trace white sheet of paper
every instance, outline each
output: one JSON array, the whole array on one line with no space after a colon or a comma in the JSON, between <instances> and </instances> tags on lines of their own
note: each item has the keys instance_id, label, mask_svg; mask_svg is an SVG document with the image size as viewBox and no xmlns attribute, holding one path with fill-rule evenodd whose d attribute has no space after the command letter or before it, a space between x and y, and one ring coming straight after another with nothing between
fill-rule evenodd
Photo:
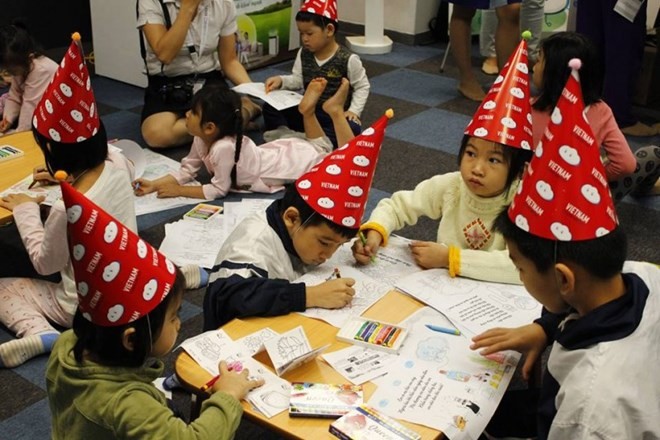
<instances>
[{"instance_id":1,"label":"white sheet of paper","mask_svg":"<svg viewBox=\"0 0 660 440\"><path fill-rule=\"evenodd\" d=\"M165 236L159 250L172 261L178 265L192 264L210 269L215 265L220 249L228 235L224 226L224 214L219 214L206 221L198 221L181 220L165 225Z\"/></svg>"},{"instance_id":2,"label":"white sheet of paper","mask_svg":"<svg viewBox=\"0 0 660 440\"><path fill-rule=\"evenodd\" d=\"M296 282L303 282L307 285L311 286L320 284L333 274L334 267L338 268L343 278L352 278L356 281L353 287L356 292L351 304L340 309L308 308L303 312L298 313L313 318L320 319L336 327L340 328L351 316L359 316L367 309L386 294L391 288L386 284L384 284L366 275L354 267L341 265L333 266L327 263L317 267L300 277Z\"/></svg>"},{"instance_id":3,"label":"white sheet of paper","mask_svg":"<svg viewBox=\"0 0 660 440\"><path fill-rule=\"evenodd\" d=\"M382 351L366 349L359 346L351 346L329 353L322 355L323 359L339 373L350 382L357 385L367 382L385 374L389 371L390 365L396 360L398 356L394 354L386 353Z\"/></svg>"},{"instance_id":4,"label":"white sheet of paper","mask_svg":"<svg viewBox=\"0 0 660 440\"><path fill-rule=\"evenodd\" d=\"M444 317L434 309L425 306L403 322L410 331L398 357L389 364L392 373L373 380L378 387L368 402L371 406L389 415L440 430L453 440L473 439L478 437L488 423L509 383L520 357L516 352L505 352L486 358L469 349L470 339L464 336L458 336L435 332L426 328L425 324L445 324Z\"/></svg>"},{"instance_id":5,"label":"white sheet of paper","mask_svg":"<svg viewBox=\"0 0 660 440\"><path fill-rule=\"evenodd\" d=\"M240 347L227 335L225 331L220 329L205 332L184 341L180 345L200 366L214 376L219 373L218 365L221 360L228 360L230 363L236 356L244 354L240 351Z\"/></svg>"},{"instance_id":6,"label":"white sheet of paper","mask_svg":"<svg viewBox=\"0 0 660 440\"><path fill-rule=\"evenodd\" d=\"M443 313L453 322L460 326L470 334L475 335L494 327L516 327L528 324L541 315L541 304L531 297L522 286L484 282L459 277L451 278L446 269L430 269L410 275L400 280L396 285L397 289L414 297Z\"/></svg>"},{"instance_id":7,"label":"white sheet of paper","mask_svg":"<svg viewBox=\"0 0 660 440\"><path fill-rule=\"evenodd\" d=\"M639 11L643 4L647 0L618 0L614 7L614 11L632 23L635 19Z\"/></svg>"},{"instance_id":8,"label":"white sheet of paper","mask_svg":"<svg viewBox=\"0 0 660 440\"><path fill-rule=\"evenodd\" d=\"M313 349L312 348L302 326L299 326L289 331L266 340L264 344L278 376L279 376L316 357L322 351L326 349L329 345Z\"/></svg>"},{"instance_id":9,"label":"white sheet of paper","mask_svg":"<svg viewBox=\"0 0 660 440\"><path fill-rule=\"evenodd\" d=\"M245 336L236 340L236 343L244 347L246 351L250 352L252 356L265 350L264 342L269 339L273 337L278 336L278 333L269 328L265 328L261 330Z\"/></svg>"},{"instance_id":10,"label":"white sheet of paper","mask_svg":"<svg viewBox=\"0 0 660 440\"><path fill-rule=\"evenodd\" d=\"M301 102L303 96L301 94L294 91L284 90L274 90L266 93L265 88L265 83L261 82L252 82L250 83L244 83L234 87L231 89L239 93L247 94L261 99L269 104L277 110L281 110L296 106Z\"/></svg>"},{"instance_id":11,"label":"white sheet of paper","mask_svg":"<svg viewBox=\"0 0 660 440\"><path fill-rule=\"evenodd\" d=\"M136 216L150 213L157 212L187 205L193 205L207 201L206 199L202 199L183 197L166 198L158 199L156 193L152 193L141 197L134 196ZM179 169L180 163L172 159L149 150L144 150L144 157L146 164L142 178L150 180L154 180ZM193 186L200 185L196 180L187 185Z\"/></svg>"},{"instance_id":12,"label":"white sheet of paper","mask_svg":"<svg viewBox=\"0 0 660 440\"><path fill-rule=\"evenodd\" d=\"M24 193L31 197L45 196L47 198L41 203L48 206L52 206L55 202L61 198L61 190L59 184L45 185L40 184L35 186L31 189L27 189L33 181L32 175L31 174L20 181L0 193L0 197L3 197L9 194Z\"/></svg>"}]
</instances>

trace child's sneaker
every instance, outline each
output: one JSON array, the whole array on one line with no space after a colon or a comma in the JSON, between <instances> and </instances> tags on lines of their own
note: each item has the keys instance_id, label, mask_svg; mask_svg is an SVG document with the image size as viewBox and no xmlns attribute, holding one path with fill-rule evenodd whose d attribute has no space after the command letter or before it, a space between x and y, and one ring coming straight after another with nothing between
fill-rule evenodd
<instances>
[{"instance_id":1,"label":"child's sneaker","mask_svg":"<svg viewBox=\"0 0 660 440\"><path fill-rule=\"evenodd\" d=\"M184 277L185 283L185 288L189 290L196 289L207 286L209 280L209 276L208 272L201 267L196 265L190 264L186 264L188 265L181 266L180 269Z\"/></svg>"}]
</instances>

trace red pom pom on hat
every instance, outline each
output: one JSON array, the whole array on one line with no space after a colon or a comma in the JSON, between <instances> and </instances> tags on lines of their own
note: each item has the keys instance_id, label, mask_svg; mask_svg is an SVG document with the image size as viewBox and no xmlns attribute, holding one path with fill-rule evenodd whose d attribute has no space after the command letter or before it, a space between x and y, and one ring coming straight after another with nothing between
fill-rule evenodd
<instances>
[{"instance_id":1,"label":"red pom pom on hat","mask_svg":"<svg viewBox=\"0 0 660 440\"><path fill-rule=\"evenodd\" d=\"M520 228L536 236L552 240L569 241L590 240L607 234L617 227L618 221L611 196L604 168L600 159L600 149L584 112L584 106L578 71L581 61L574 58L569 64L572 69L547 128L523 177L508 212L509 218Z\"/></svg>"},{"instance_id":2,"label":"red pom pom on hat","mask_svg":"<svg viewBox=\"0 0 660 440\"><path fill-rule=\"evenodd\" d=\"M532 134L529 74L527 48L527 41L523 39L500 72L494 83L466 128L464 134L488 140L512 147L532 150Z\"/></svg>"},{"instance_id":3,"label":"red pom pom on hat","mask_svg":"<svg viewBox=\"0 0 660 440\"><path fill-rule=\"evenodd\" d=\"M89 74L83 54L80 41L80 36L77 32L72 35L72 41L58 68L54 77L36 108L33 117L33 126L42 135L56 142L67 143L77 143L90 138L98 132L100 123Z\"/></svg>"},{"instance_id":4,"label":"red pom pom on hat","mask_svg":"<svg viewBox=\"0 0 660 440\"><path fill-rule=\"evenodd\" d=\"M301 7L300 11L304 12L308 12L314 14L327 18L334 21L338 21L337 5L336 0L306 0Z\"/></svg>"}]
</instances>

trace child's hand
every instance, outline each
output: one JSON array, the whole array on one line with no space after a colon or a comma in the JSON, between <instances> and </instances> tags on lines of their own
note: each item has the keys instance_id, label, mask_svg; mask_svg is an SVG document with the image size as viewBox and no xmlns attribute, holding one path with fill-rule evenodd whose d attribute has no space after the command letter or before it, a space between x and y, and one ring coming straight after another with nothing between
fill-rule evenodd
<instances>
[{"instance_id":1,"label":"child's hand","mask_svg":"<svg viewBox=\"0 0 660 440\"><path fill-rule=\"evenodd\" d=\"M18 193L14 194L9 194L5 196L0 199L0 206L8 210L13 211L15 207L21 204L26 203L32 202L38 204L44 201L46 197L42 195L36 197L32 197L24 193Z\"/></svg>"},{"instance_id":2,"label":"child's hand","mask_svg":"<svg viewBox=\"0 0 660 440\"><path fill-rule=\"evenodd\" d=\"M473 350L483 348L479 353L484 356L506 350L514 350L520 352L526 357L522 369L523 377L528 380L534 364L547 345L546 335L543 329L540 325L534 323L516 328L494 328L472 338L473 344L469 347Z\"/></svg>"},{"instance_id":3,"label":"child's hand","mask_svg":"<svg viewBox=\"0 0 660 440\"><path fill-rule=\"evenodd\" d=\"M238 373L230 371L225 361L221 361L219 364L219 370L220 376L216 383L213 385L212 390L215 392L221 391L234 397L238 400L242 400L250 390L263 385L264 381L262 378L258 379L249 379L249 369L243 369Z\"/></svg>"},{"instance_id":4,"label":"child's hand","mask_svg":"<svg viewBox=\"0 0 660 440\"><path fill-rule=\"evenodd\" d=\"M350 111L345 111L344 114L347 120L355 123L361 125L361 122L359 117L354 113Z\"/></svg>"},{"instance_id":5,"label":"child's hand","mask_svg":"<svg viewBox=\"0 0 660 440\"><path fill-rule=\"evenodd\" d=\"M365 236L366 238L366 244L363 244L360 238L354 241L352 248L353 255L357 262L364 265L369 264L373 257L375 257L382 242L383 238L380 233L374 230L368 230Z\"/></svg>"},{"instance_id":6,"label":"child's hand","mask_svg":"<svg viewBox=\"0 0 660 440\"><path fill-rule=\"evenodd\" d=\"M419 241L412 241L409 245L411 249L412 255L416 263L424 269L448 267L448 259L449 251L447 246L435 242Z\"/></svg>"},{"instance_id":7,"label":"child's hand","mask_svg":"<svg viewBox=\"0 0 660 440\"><path fill-rule=\"evenodd\" d=\"M6 119L3 118L1 122L0 120L0 133L3 133L7 131L11 126L11 122Z\"/></svg>"},{"instance_id":8,"label":"child's hand","mask_svg":"<svg viewBox=\"0 0 660 440\"><path fill-rule=\"evenodd\" d=\"M340 278L324 282L318 285L306 288L306 308L319 307L329 309L341 308L349 305L352 301L355 291L352 287L355 284L355 280L351 278Z\"/></svg>"},{"instance_id":9,"label":"child's hand","mask_svg":"<svg viewBox=\"0 0 660 440\"><path fill-rule=\"evenodd\" d=\"M156 191L160 188L153 181L145 179L140 178L133 181L132 184L134 190L134 194L138 196L142 196Z\"/></svg>"},{"instance_id":10,"label":"child's hand","mask_svg":"<svg viewBox=\"0 0 660 440\"><path fill-rule=\"evenodd\" d=\"M33 181L40 183L47 184L58 183L58 181L50 174L45 166L38 166L33 169Z\"/></svg>"},{"instance_id":11,"label":"child's hand","mask_svg":"<svg viewBox=\"0 0 660 440\"><path fill-rule=\"evenodd\" d=\"M280 76L274 76L269 78L268 78L265 83L265 92L267 93L273 90L276 90L281 88L282 84L282 80Z\"/></svg>"}]
</instances>

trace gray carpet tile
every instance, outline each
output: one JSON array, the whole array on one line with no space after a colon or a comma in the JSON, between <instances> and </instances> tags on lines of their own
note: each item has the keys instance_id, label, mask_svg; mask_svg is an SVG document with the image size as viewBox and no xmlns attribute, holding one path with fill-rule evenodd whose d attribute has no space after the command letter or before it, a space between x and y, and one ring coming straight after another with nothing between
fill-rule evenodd
<instances>
[{"instance_id":1,"label":"gray carpet tile","mask_svg":"<svg viewBox=\"0 0 660 440\"><path fill-rule=\"evenodd\" d=\"M371 92L373 93L431 106L435 106L455 97L455 93L453 90L456 86L456 81L452 79L431 74L407 69L404 68L395 70L370 79L371 85Z\"/></svg>"}]
</instances>

